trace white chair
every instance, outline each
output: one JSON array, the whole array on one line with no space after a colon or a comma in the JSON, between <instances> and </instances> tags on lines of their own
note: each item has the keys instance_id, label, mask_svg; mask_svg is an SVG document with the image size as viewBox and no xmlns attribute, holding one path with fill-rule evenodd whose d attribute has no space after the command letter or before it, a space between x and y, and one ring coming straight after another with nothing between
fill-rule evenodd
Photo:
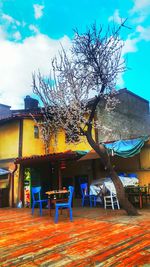
<instances>
[{"instance_id":1,"label":"white chair","mask_svg":"<svg viewBox=\"0 0 150 267\"><path fill-rule=\"evenodd\" d=\"M120 207L118 199L116 195L117 194L115 194L111 192L110 191L110 195L108 195L104 196L104 207L106 210L107 207L111 207L114 211L115 207L116 205L119 210L120 208Z\"/></svg>"}]
</instances>

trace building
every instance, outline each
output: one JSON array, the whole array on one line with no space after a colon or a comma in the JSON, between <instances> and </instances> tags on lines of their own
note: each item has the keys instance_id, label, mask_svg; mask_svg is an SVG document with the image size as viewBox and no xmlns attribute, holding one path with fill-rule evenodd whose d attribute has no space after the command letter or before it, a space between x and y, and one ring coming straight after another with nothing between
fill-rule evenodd
<instances>
[{"instance_id":1,"label":"building","mask_svg":"<svg viewBox=\"0 0 150 267\"><path fill-rule=\"evenodd\" d=\"M36 185L42 186L42 195L49 189L58 188L65 186L72 185L75 187L75 197L78 198L80 194L79 182L90 182L94 179L104 177L106 174L102 165L99 160L93 158L83 161L78 161L82 155L91 150L91 148L83 136L81 143L74 144L67 143L65 132L59 131L57 139L58 139L57 146L53 139L50 144L50 150L49 154L45 154L44 145L40 137L39 129L31 114L38 119L42 116L41 112L38 106L38 101L28 96L25 99L25 108L22 110L10 110L9 106L6 107L7 111L5 116L1 117L0 122L0 168L8 171L7 175L7 179L0 175L0 187L5 195L9 200L9 205L14 206L21 200L25 206L30 205L31 196L30 191L31 186ZM111 135L102 136L101 132L93 133L93 137L96 137L99 142L109 140L110 141L122 139L134 138L146 134L150 134L148 120L149 122L149 102L137 96L126 89L122 89L119 93L120 104L117 109L111 114L107 114L101 110L101 105L97 110L97 117L101 119L106 126L111 126L113 130ZM113 163L116 167L116 171L137 172L140 179L140 184L146 184L150 183L150 166L149 162L150 154L149 140L144 146L139 154L132 158L124 159L117 157L113 157ZM121 129L128 128L125 132Z\"/></svg>"},{"instance_id":2,"label":"building","mask_svg":"<svg viewBox=\"0 0 150 267\"><path fill-rule=\"evenodd\" d=\"M50 144L50 152L47 156L45 153L44 144L41 139L38 127L31 114L32 113L38 120L42 115L38 106L38 101L27 96L25 99L25 110L12 110L10 116L3 117L0 121L0 168L7 170L11 173L11 182L9 177L4 181L1 179L4 188L9 188L9 202L13 207L20 199L24 204L26 201L26 196L29 192L30 185L41 185L44 193L46 189L56 188L61 187L65 184L70 183L74 183L74 177L70 176L71 174L70 170L72 167L74 160L78 159L83 152L83 151L91 150L84 137L82 137L83 142L76 144L67 143L65 134L62 130L58 134L58 145L55 144L54 139ZM78 170L74 171L74 176L79 173L82 175L87 175L84 168L80 169L80 173ZM67 169L67 175L66 172L66 167Z\"/></svg>"},{"instance_id":3,"label":"building","mask_svg":"<svg viewBox=\"0 0 150 267\"><path fill-rule=\"evenodd\" d=\"M6 118L12 115L11 114L12 111L10 110L11 106L6 105L2 104L0 104L0 120L4 118Z\"/></svg>"}]
</instances>

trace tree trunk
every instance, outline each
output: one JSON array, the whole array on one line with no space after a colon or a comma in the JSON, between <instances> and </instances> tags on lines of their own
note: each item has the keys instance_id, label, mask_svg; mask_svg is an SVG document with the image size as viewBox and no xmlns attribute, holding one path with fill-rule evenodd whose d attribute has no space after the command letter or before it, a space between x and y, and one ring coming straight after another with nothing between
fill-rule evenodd
<instances>
[{"instance_id":1,"label":"tree trunk","mask_svg":"<svg viewBox=\"0 0 150 267\"><path fill-rule=\"evenodd\" d=\"M91 135L91 133L87 132L86 131L86 136L87 140L90 145L100 157L101 162L102 162L105 169L109 174L115 186L117 194L118 199L121 206L127 213L129 215L130 215L134 216L139 215L136 208L131 204L125 194L125 191L122 183L117 174L113 168L111 162L110 163L110 158L105 147L101 144L102 145L96 144Z\"/></svg>"},{"instance_id":2,"label":"tree trunk","mask_svg":"<svg viewBox=\"0 0 150 267\"><path fill-rule=\"evenodd\" d=\"M130 215L134 216L138 215L138 211L137 210L129 201L125 194L125 191L122 183L117 174L113 168L111 164L110 165L108 169L108 171L113 182L115 186L117 194L118 199L121 206L125 211L126 209L127 214Z\"/></svg>"}]
</instances>

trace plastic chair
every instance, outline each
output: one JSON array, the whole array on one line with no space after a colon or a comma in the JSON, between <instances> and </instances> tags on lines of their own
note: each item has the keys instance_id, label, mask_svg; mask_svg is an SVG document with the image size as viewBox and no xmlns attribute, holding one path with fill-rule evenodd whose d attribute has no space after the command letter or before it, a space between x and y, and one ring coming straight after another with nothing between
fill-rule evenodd
<instances>
[{"instance_id":1,"label":"plastic chair","mask_svg":"<svg viewBox=\"0 0 150 267\"><path fill-rule=\"evenodd\" d=\"M94 204L94 206L96 206L96 202L97 196L95 195L89 195L88 192L88 184L86 183L82 183L84 184L80 184L81 191L82 197L82 207L84 207L85 201L88 201L90 205L91 208L92 206L92 201Z\"/></svg>"},{"instance_id":2,"label":"plastic chair","mask_svg":"<svg viewBox=\"0 0 150 267\"><path fill-rule=\"evenodd\" d=\"M99 186L92 184L90 186L90 205L91 203L93 206L93 203L95 208L96 206L98 197L99 199L100 197L101 190L100 186Z\"/></svg>"},{"instance_id":3,"label":"plastic chair","mask_svg":"<svg viewBox=\"0 0 150 267\"><path fill-rule=\"evenodd\" d=\"M34 213L34 208L36 204L38 204L40 209L40 216L42 216L42 203L46 202L48 205L48 199L41 199L40 190L41 192L41 187L32 187L31 192L32 190L32 202L33 200L32 207L32 216Z\"/></svg>"},{"instance_id":4,"label":"plastic chair","mask_svg":"<svg viewBox=\"0 0 150 267\"><path fill-rule=\"evenodd\" d=\"M120 208L120 207L118 199L116 195L117 194L115 194L111 192L110 191L110 195L108 195L104 196L104 207L106 210L107 207L111 207L114 211L115 207L116 205L119 210Z\"/></svg>"},{"instance_id":5,"label":"plastic chair","mask_svg":"<svg viewBox=\"0 0 150 267\"><path fill-rule=\"evenodd\" d=\"M84 205L86 200L87 201L88 201L90 205L91 208L92 204L90 196L88 193L88 184L86 183L82 183L84 184L80 184L80 186L82 197L82 208Z\"/></svg>"},{"instance_id":6,"label":"plastic chair","mask_svg":"<svg viewBox=\"0 0 150 267\"><path fill-rule=\"evenodd\" d=\"M122 173L118 173L118 177L119 176L125 177L126 175L123 171Z\"/></svg>"},{"instance_id":7,"label":"plastic chair","mask_svg":"<svg viewBox=\"0 0 150 267\"><path fill-rule=\"evenodd\" d=\"M96 207L97 196L95 195L90 195L90 207L92 207L92 203L94 203L94 207Z\"/></svg>"},{"instance_id":8,"label":"plastic chair","mask_svg":"<svg viewBox=\"0 0 150 267\"><path fill-rule=\"evenodd\" d=\"M127 177L133 178L137 178L137 174L133 173L131 173L127 175L129 176Z\"/></svg>"},{"instance_id":9,"label":"plastic chair","mask_svg":"<svg viewBox=\"0 0 150 267\"><path fill-rule=\"evenodd\" d=\"M71 207L72 203L72 200L73 196L74 188L73 186L69 186L69 190L70 192L68 200L68 202L62 203L56 203L55 206L55 223L56 223L58 222L59 208L67 208L69 210L70 214L70 219L72 222L72 205Z\"/></svg>"}]
</instances>

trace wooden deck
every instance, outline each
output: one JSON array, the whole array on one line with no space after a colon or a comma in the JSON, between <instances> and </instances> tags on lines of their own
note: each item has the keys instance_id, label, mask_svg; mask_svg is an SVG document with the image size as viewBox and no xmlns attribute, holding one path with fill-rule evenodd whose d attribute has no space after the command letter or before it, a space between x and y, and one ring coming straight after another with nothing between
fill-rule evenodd
<instances>
[{"instance_id":1,"label":"wooden deck","mask_svg":"<svg viewBox=\"0 0 150 267\"><path fill-rule=\"evenodd\" d=\"M29 267L41 266L44 267L52 266L57 267L72 267L76 266L85 267L91 266L114 267L122 267L126 266L131 267L150 266L150 209L140 210L141 216L135 217L126 216L125 211L117 211L107 210L107 212L101 208L73 208L73 215L74 221L70 222L65 211L60 215L58 224L54 224L53 217L49 217L48 210L44 210L43 217L38 217L38 209L32 217L30 209L0 209L0 267L16 266Z\"/></svg>"}]
</instances>

